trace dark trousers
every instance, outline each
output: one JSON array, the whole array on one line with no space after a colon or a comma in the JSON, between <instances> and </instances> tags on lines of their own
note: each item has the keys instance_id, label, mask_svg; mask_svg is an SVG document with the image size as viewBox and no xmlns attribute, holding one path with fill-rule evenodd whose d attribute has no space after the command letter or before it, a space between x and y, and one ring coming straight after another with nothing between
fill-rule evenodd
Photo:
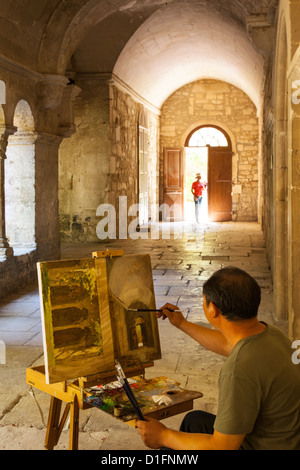
<instances>
[{"instance_id":1,"label":"dark trousers","mask_svg":"<svg viewBox=\"0 0 300 470\"><path fill-rule=\"evenodd\" d=\"M214 430L214 423L216 416L210 413L205 412L196 410L191 412L186 415L182 422L180 427L180 431L188 433L196 433L209 434L213 434ZM162 446L161 450L172 450Z\"/></svg>"},{"instance_id":2,"label":"dark trousers","mask_svg":"<svg viewBox=\"0 0 300 470\"><path fill-rule=\"evenodd\" d=\"M191 412L186 415L181 424L180 431L190 433L194 433L213 434L214 430L214 424L216 416L210 413L205 412L196 410Z\"/></svg>"}]
</instances>

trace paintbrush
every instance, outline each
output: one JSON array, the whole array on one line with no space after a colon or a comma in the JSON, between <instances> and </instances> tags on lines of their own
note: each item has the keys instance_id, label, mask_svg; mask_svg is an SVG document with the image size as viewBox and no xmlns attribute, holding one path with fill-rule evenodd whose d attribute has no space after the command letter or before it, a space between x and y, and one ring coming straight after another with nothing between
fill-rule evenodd
<instances>
[{"instance_id":1,"label":"paintbrush","mask_svg":"<svg viewBox=\"0 0 300 470\"><path fill-rule=\"evenodd\" d=\"M129 308L126 310L134 312L152 312L161 313L164 311L160 309L137 309ZM172 310L166 309L173 312L178 312L178 313L182 311L180 310Z\"/></svg>"},{"instance_id":2,"label":"paintbrush","mask_svg":"<svg viewBox=\"0 0 300 470\"><path fill-rule=\"evenodd\" d=\"M128 308L120 298L116 296L114 296L117 301L128 311L135 312L149 312L160 313L163 311L159 309L146 309L142 308L138 309ZM169 311L177 312L181 312L181 310L171 310Z\"/></svg>"},{"instance_id":3,"label":"paintbrush","mask_svg":"<svg viewBox=\"0 0 300 470\"><path fill-rule=\"evenodd\" d=\"M145 419L142 413L139 405L134 395L123 370L118 360L115 360L115 366L118 372L118 373L117 377L121 384L126 394L132 405L135 412L140 420L145 420Z\"/></svg>"}]
</instances>

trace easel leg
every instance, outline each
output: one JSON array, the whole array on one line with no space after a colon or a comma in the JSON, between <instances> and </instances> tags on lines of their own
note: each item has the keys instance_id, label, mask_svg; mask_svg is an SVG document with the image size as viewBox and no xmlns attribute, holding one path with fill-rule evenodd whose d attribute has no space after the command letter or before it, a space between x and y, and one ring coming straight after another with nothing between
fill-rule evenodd
<instances>
[{"instance_id":1,"label":"easel leg","mask_svg":"<svg viewBox=\"0 0 300 470\"><path fill-rule=\"evenodd\" d=\"M61 435L64 426L70 411L73 407L73 403L67 403L63 415L60 421L60 415L61 411L62 401L54 397L51 397L51 401L47 429L45 443L45 448L48 450L52 450L57 444ZM70 429L70 435L71 433L71 427ZM78 414L79 416L79 409Z\"/></svg>"},{"instance_id":2,"label":"easel leg","mask_svg":"<svg viewBox=\"0 0 300 470\"><path fill-rule=\"evenodd\" d=\"M59 418L60 416L62 401L54 397L51 397L51 401L49 413L48 422L45 441L45 448L48 450L53 450L53 449L57 443L58 439Z\"/></svg>"},{"instance_id":3,"label":"easel leg","mask_svg":"<svg viewBox=\"0 0 300 470\"><path fill-rule=\"evenodd\" d=\"M72 450L78 450L79 427L79 409L78 400L76 395L74 395L74 400L70 405L70 428L69 445L69 449Z\"/></svg>"}]
</instances>

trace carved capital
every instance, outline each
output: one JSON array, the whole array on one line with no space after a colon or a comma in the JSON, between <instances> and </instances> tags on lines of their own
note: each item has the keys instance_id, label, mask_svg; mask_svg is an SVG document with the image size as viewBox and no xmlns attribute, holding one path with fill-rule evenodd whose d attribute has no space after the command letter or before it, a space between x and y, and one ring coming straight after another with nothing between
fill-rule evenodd
<instances>
[{"instance_id":1,"label":"carved capital","mask_svg":"<svg viewBox=\"0 0 300 470\"><path fill-rule=\"evenodd\" d=\"M267 15L253 15L247 17L246 21L247 29L248 34L253 44L259 51L263 53L267 53L271 52L273 48L274 38L275 29L273 24L271 24L270 19Z\"/></svg>"},{"instance_id":2,"label":"carved capital","mask_svg":"<svg viewBox=\"0 0 300 470\"><path fill-rule=\"evenodd\" d=\"M74 123L74 102L77 97L81 92L81 88L73 84L67 86L64 90L61 109L60 116L61 116L60 121L60 125L59 130L61 135L66 138L71 136L76 130Z\"/></svg>"},{"instance_id":3,"label":"carved capital","mask_svg":"<svg viewBox=\"0 0 300 470\"><path fill-rule=\"evenodd\" d=\"M61 104L63 96L64 90L68 82L68 78L63 76L57 75L52 75L48 74L43 76L43 80L39 84L39 94L40 100L43 108L52 110L57 108Z\"/></svg>"}]
</instances>

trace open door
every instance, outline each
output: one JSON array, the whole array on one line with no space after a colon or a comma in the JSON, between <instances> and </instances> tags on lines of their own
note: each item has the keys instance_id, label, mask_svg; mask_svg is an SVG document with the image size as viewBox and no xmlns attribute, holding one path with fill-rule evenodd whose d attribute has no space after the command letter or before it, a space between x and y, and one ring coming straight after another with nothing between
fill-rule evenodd
<instances>
[{"instance_id":1,"label":"open door","mask_svg":"<svg viewBox=\"0 0 300 470\"><path fill-rule=\"evenodd\" d=\"M183 220L184 194L184 148L164 148L164 204L168 205L170 208L169 214L166 214L165 221L179 221ZM172 211L172 206L178 206L179 211Z\"/></svg>"},{"instance_id":2,"label":"open door","mask_svg":"<svg viewBox=\"0 0 300 470\"><path fill-rule=\"evenodd\" d=\"M217 222L224 222L232 220L232 157L233 153L230 149L222 147L209 147L208 162L208 217L210 221Z\"/></svg>"}]
</instances>

